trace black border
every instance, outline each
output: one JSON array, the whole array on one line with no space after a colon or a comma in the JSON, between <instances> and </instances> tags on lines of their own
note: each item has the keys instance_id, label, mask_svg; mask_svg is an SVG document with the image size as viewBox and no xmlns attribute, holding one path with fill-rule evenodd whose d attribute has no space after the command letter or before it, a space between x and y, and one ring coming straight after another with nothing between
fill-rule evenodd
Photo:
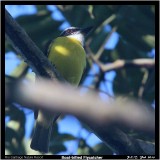
<instances>
[{"instance_id":1,"label":"black border","mask_svg":"<svg viewBox=\"0 0 160 160\"><path fill-rule=\"evenodd\" d=\"M159 145L160 141L159 136L159 117L160 113L159 108L159 83L160 79L159 78L159 74L155 74L155 154L157 159L159 159L160 157ZM156 6L155 4L155 73L160 73L159 70L159 59L160 61L159 56L159 17L160 19L159 14L159 7L160 3L158 2Z\"/></svg>"},{"instance_id":2,"label":"black border","mask_svg":"<svg viewBox=\"0 0 160 160\"><path fill-rule=\"evenodd\" d=\"M156 71L154 71L158 74L155 74L155 86L156 86L155 90L156 94L155 99L155 116L156 114L155 123L156 121L155 127L156 125L155 132L155 155L150 155L156 158L152 158L154 159L159 159L159 89L159 59L159 1L93 1L81 1L74 1L76 2L68 1L1 1L1 34L2 32L1 41L1 48L2 46L1 53L1 74L2 72L1 81L1 87L2 85L1 92L1 96L2 100L1 111L1 157L5 159L5 139L4 141L5 133L5 101L4 103L5 97L5 88L3 87L5 83L5 53L5 5L37 5L62 4L60 5L68 4L72 5L83 4L93 4L95 5L95 2L99 5L107 4L112 5L129 5L127 4L134 5L155 5L155 40L156 43L155 48L155 53L156 51L155 58L156 65L155 67ZM99 157L102 157L106 159L127 159L127 155L99 155ZM43 159L62 159L63 155L43 155L43 158L41 157ZM6 159L19 159L20 157L24 159L29 159L29 158L19 155L19 157L14 157L17 155L9 156L7 155ZM142 157L135 155L130 155L130 160L131 159L138 159L142 158ZM71 155L65 156L66 158L70 156L70 159L76 158L76 155L71 157ZM38 157L34 158L34 155L27 155L30 156L30 159L38 159L36 158ZM87 157L93 157L93 155L91 155ZM149 159L149 156L146 156L147 159ZM77 156L81 157L81 154Z\"/></svg>"}]
</instances>

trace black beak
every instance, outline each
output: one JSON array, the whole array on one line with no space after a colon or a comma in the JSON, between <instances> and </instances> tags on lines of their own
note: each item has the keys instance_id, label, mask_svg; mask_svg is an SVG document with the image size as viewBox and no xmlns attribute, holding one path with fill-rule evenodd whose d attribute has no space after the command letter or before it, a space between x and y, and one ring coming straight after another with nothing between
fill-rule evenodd
<instances>
[{"instance_id":1,"label":"black beak","mask_svg":"<svg viewBox=\"0 0 160 160\"><path fill-rule=\"evenodd\" d=\"M80 32L85 36L86 36L91 32L94 27L90 26L92 27L88 27L86 28L80 29Z\"/></svg>"}]
</instances>

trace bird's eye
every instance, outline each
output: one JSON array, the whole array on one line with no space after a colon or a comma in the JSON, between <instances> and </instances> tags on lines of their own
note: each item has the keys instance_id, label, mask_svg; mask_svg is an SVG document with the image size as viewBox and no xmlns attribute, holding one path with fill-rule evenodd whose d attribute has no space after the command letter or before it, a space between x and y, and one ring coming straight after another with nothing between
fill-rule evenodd
<instances>
[{"instance_id":1,"label":"bird's eye","mask_svg":"<svg viewBox=\"0 0 160 160\"><path fill-rule=\"evenodd\" d=\"M66 34L67 32L67 35L69 35L74 33L74 30L70 29L71 30L67 30Z\"/></svg>"},{"instance_id":2,"label":"bird's eye","mask_svg":"<svg viewBox=\"0 0 160 160\"><path fill-rule=\"evenodd\" d=\"M67 32L65 33L70 34L71 32L71 30L67 30Z\"/></svg>"}]
</instances>

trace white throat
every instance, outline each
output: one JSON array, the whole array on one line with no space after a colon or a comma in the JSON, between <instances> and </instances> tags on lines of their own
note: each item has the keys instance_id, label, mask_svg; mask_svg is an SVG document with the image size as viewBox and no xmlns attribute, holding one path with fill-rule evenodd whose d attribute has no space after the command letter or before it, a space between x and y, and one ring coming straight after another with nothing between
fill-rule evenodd
<instances>
[{"instance_id":1,"label":"white throat","mask_svg":"<svg viewBox=\"0 0 160 160\"><path fill-rule=\"evenodd\" d=\"M74 34L72 35L68 35L67 37L75 38L76 39L80 42L83 47L84 45L84 41L85 39L83 34Z\"/></svg>"}]
</instances>

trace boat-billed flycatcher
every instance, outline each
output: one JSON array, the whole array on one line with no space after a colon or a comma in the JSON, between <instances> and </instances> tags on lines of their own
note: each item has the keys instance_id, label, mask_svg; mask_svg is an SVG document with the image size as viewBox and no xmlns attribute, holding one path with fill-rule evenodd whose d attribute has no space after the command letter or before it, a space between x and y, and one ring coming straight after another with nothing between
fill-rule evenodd
<instances>
[{"instance_id":1,"label":"boat-billed flycatcher","mask_svg":"<svg viewBox=\"0 0 160 160\"><path fill-rule=\"evenodd\" d=\"M92 27L85 28L83 29L74 27L70 27L63 31L58 38L54 39L50 45L48 51L48 57L49 61L53 64L63 77L68 82L73 85L78 86L85 68L86 66L86 55L85 51L83 47L84 43L84 40L87 34L91 31ZM31 148L38 151L42 152L47 153L49 149L50 134L51 134L53 120L55 117L49 113L41 110L39 110L36 122L36 126L33 137L31 143Z\"/></svg>"}]
</instances>

